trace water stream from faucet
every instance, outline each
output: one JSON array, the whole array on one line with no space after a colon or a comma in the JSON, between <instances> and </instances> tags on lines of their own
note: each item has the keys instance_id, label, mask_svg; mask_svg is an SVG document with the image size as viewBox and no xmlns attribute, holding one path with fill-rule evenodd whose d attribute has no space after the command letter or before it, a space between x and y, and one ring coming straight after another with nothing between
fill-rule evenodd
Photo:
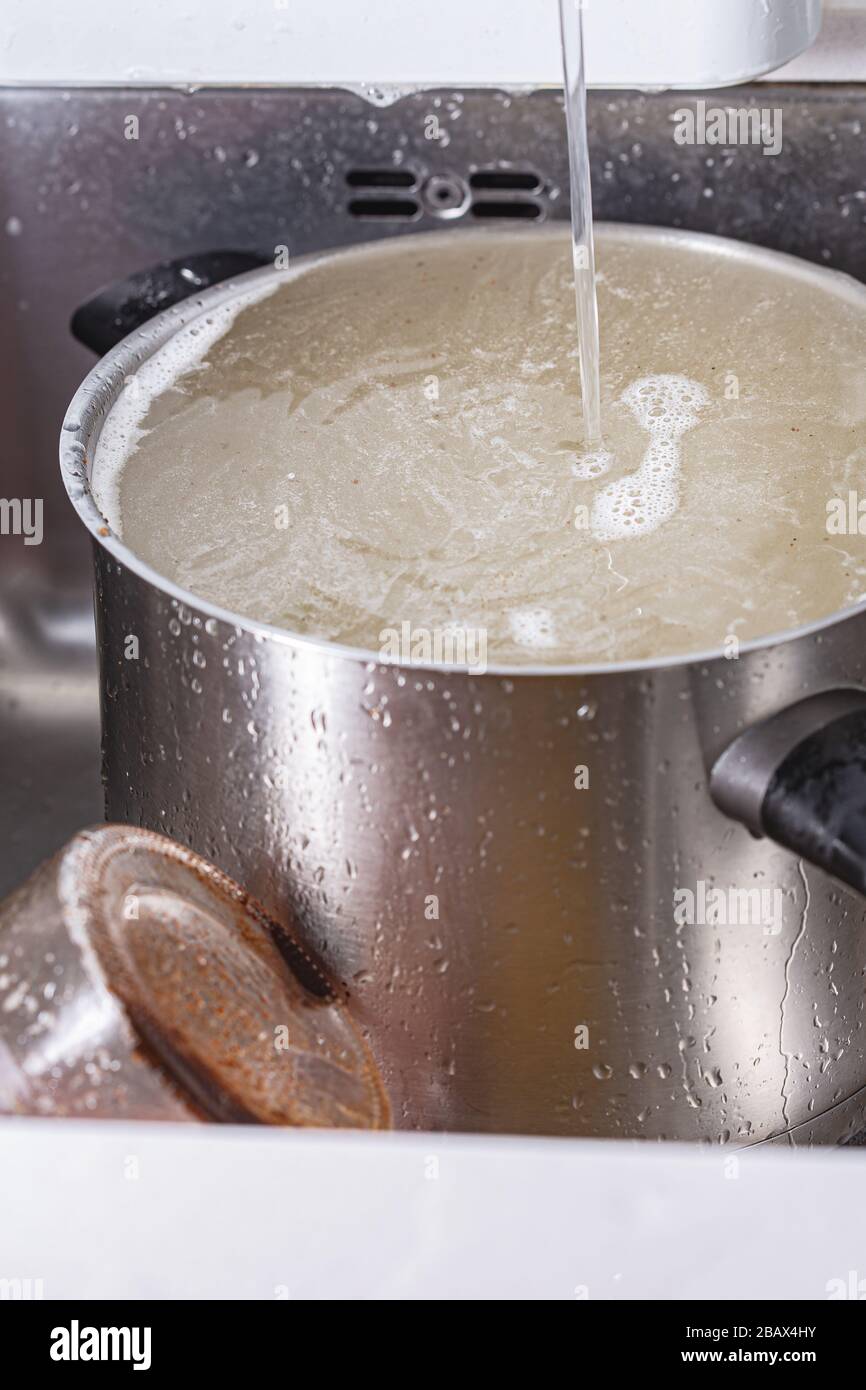
<instances>
[{"instance_id":1,"label":"water stream from faucet","mask_svg":"<svg viewBox=\"0 0 866 1390\"><path fill-rule=\"evenodd\" d=\"M561 39L568 138L571 196L572 243L577 324L585 444L592 448L601 442L601 421L599 367L599 331L595 279L595 267L590 170L587 131L586 96L582 13L585 0L559 0Z\"/></svg>"}]
</instances>

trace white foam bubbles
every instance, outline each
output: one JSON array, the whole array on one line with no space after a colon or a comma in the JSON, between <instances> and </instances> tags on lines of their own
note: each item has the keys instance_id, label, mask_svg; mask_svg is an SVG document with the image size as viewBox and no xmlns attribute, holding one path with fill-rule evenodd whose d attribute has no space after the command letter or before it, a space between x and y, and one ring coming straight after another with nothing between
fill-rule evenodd
<instances>
[{"instance_id":1,"label":"white foam bubbles","mask_svg":"<svg viewBox=\"0 0 866 1390\"><path fill-rule=\"evenodd\" d=\"M537 649L553 648L557 646L557 637L551 612L544 607L533 607L511 610L508 615L510 628L515 641L524 648Z\"/></svg>"},{"instance_id":2,"label":"white foam bubbles","mask_svg":"<svg viewBox=\"0 0 866 1390\"><path fill-rule=\"evenodd\" d=\"M604 450L595 450L581 455L571 466L572 475L579 480L591 480L603 475L608 472L614 460L614 455Z\"/></svg>"},{"instance_id":3,"label":"white foam bubbles","mask_svg":"<svg viewBox=\"0 0 866 1390\"><path fill-rule=\"evenodd\" d=\"M154 400L173 385L181 375L202 361L209 350L229 329L241 310L274 292L281 280L275 276L273 281L268 281L208 311L204 311L180 329L132 375L128 376L104 423L98 440L93 463L91 487L96 502L114 532L121 534L119 498L120 481L125 463L145 433L141 425Z\"/></svg>"},{"instance_id":4,"label":"white foam bubbles","mask_svg":"<svg viewBox=\"0 0 866 1390\"><path fill-rule=\"evenodd\" d=\"M674 515L678 509L682 435L697 424L700 410L710 401L706 389L698 382L677 374L657 374L640 378L631 384L621 397L649 436L649 444L638 470L607 485L595 498L591 520L592 535L598 540L605 541L630 538L651 532Z\"/></svg>"}]
</instances>

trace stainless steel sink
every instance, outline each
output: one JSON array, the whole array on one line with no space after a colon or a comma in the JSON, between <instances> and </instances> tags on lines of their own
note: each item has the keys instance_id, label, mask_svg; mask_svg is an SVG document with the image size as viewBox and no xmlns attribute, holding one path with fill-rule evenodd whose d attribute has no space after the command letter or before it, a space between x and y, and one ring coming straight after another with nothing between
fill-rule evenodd
<instances>
[{"instance_id":1,"label":"stainless steel sink","mask_svg":"<svg viewBox=\"0 0 866 1390\"><path fill-rule=\"evenodd\" d=\"M69 398L92 361L68 334L69 315L102 284L157 260L216 247L269 250L284 243L294 253L376 237L513 217L528 222L567 216L567 169L561 101L558 93L422 92L382 108L340 91L19 90L0 91L0 314L7 327L2 343L2 497L44 498L44 542L28 547L20 536L0 535L0 893L7 891L78 828L102 818L98 746L98 704L91 611L89 546L60 487L56 458L60 422ZM866 162L860 124L866 121L866 87L760 85L736 89L736 103L783 109L784 149L771 158L759 146L683 148L673 141L673 113L691 100L687 95L592 94L590 115L597 217L717 231L793 252L866 278ZM734 100L731 90L700 97L721 106ZM130 115L138 116L138 140L126 139ZM426 138L436 115L440 138Z\"/></svg>"}]
</instances>

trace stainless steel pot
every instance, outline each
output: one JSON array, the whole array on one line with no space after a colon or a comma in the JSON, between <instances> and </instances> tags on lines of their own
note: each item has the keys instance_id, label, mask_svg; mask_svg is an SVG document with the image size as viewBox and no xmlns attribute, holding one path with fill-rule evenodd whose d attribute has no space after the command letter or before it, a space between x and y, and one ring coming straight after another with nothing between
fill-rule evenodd
<instances>
[{"instance_id":1,"label":"stainless steel pot","mask_svg":"<svg viewBox=\"0 0 866 1390\"><path fill-rule=\"evenodd\" d=\"M863 1030L866 926L861 898L806 858L857 883L858 852L837 853L847 834L854 842L863 770L848 773L835 827L827 834L827 782L863 733L866 674L865 607L743 647L737 661L718 653L613 666L468 670L404 668L235 616L178 589L139 561L106 527L88 491L88 461L103 420L128 375L194 316L275 270L261 269L170 309L127 337L95 368L75 396L64 425L60 458L69 495L95 540L98 633L103 685L104 770L109 818L163 831L214 861L279 917L289 918L328 969L346 981L386 1081L397 1125L435 1129L732 1141L839 1139L862 1125L866 1114L866 1053ZM687 925L676 916L685 889L699 906L714 887L759 905L740 925ZM866 306L866 289L831 272L790 260L791 272ZM778 254L720 242L726 254L778 266ZM617 235L692 239L692 234L634 228ZM125 659L126 637L139 636L139 660ZM800 706L802 697L839 690L848 693ZM575 789L578 765L589 768L589 788Z\"/></svg>"}]
</instances>

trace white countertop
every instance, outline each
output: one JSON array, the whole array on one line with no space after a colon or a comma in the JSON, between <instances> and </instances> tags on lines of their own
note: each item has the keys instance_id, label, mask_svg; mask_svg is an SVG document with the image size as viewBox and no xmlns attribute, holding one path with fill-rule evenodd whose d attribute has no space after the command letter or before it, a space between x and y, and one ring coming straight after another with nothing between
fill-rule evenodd
<instances>
[{"instance_id":1,"label":"white countertop","mask_svg":"<svg viewBox=\"0 0 866 1390\"><path fill-rule=\"evenodd\" d=\"M3 0L3 23L0 35L0 82L123 84L198 83L476 85L560 85L562 78L557 0L354 0L183 0L76 0ZM598 86L717 86L777 68L814 38L820 22L820 0L671 0L583 0L588 82Z\"/></svg>"},{"instance_id":2,"label":"white countertop","mask_svg":"<svg viewBox=\"0 0 866 1390\"><path fill-rule=\"evenodd\" d=\"M762 1149L737 1155L726 1149L553 1140L366 1134L21 1119L0 1121L0 1279L41 1280L44 1298L345 1299L823 1299L866 1278L866 1151Z\"/></svg>"}]
</instances>

